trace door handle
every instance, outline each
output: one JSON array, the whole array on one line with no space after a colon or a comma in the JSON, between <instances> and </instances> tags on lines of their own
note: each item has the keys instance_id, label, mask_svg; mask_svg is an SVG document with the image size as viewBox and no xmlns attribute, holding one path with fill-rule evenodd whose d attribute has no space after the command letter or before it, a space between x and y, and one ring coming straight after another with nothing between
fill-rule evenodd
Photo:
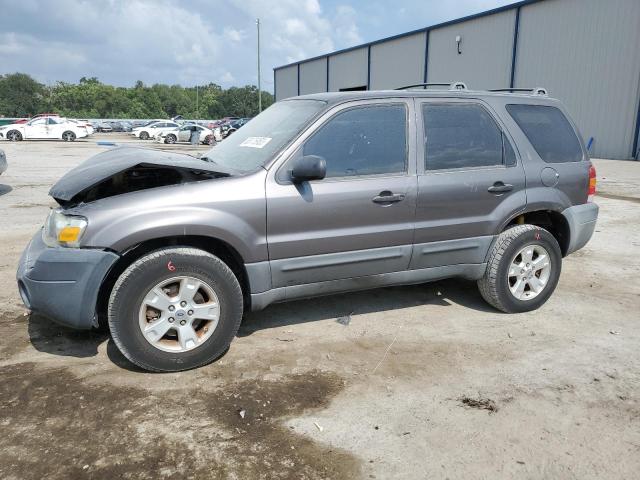
<instances>
[{"instance_id":1,"label":"door handle","mask_svg":"<svg viewBox=\"0 0 640 480\"><path fill-rule=\"evenodd\" d=\"M506 184L501 181L497 181L492 186L487 189L489 193L496 193L498 194L508 192L512 190L513 190L513 185L509 184Z\"/></svg>"},{"instance_id":2,"label":"door handle","mask_svg":"<svg viewBox=\"0 0 640 480\"><path fill-rule=\"evenodd\" d=\"M392 203L399 202L405 199L405 194L395 194L390 191L383 191L378 195L371 200L375 203L388 204Z\"/></svg>"}]
</instances>

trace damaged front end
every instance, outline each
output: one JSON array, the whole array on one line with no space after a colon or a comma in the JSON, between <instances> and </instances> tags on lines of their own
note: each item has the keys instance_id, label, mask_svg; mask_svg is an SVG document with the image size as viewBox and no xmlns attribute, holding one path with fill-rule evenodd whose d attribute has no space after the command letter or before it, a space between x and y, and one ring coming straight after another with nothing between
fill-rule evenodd
<instances>
[{"instance_id":1,"label":"damaged front end","mask_svg":"<svg viewBox=\"0 0 640 480\"><path fill-rule=\"evenodd\" d=\"M216 164L185 155L164 152L148 149L121 147L95 155L62 177L51 189L49 193L60 205L66 208L82 203L86 203L105 198L147 189L189 183L230 176L231 172L223 170Z\"/></svg>"}]
</instances>

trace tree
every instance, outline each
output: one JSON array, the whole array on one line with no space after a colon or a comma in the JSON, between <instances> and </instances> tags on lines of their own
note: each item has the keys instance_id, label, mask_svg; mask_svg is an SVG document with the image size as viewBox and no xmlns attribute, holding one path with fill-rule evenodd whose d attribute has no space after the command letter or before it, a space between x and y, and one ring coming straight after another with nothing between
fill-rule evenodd
<instances>
[{"instance_id":1,"label":"tree","mask_svg":"<svg viewBox=\"0 0 640 480\"><path fill-rule=\"evenodd\" d=\"M45 91L44 85L36 81L27 74L19 73L0 76L0 112L9 117L18 117L31 116L37 113L42 102Z\"/></svg>"},{"instance_id":2,"label":"tree","mask_svg":"<svg viewBox=\"0 0 640 480\"><path fill-rule=\"evenodd\" d=\"M213 83L196 87L184 87L177 85L155 84L147 87L140 79L132 88L119 87L103 84L95 77L81 77L78 83L58 82L51 86L44 86L25 74L18 73L0 77L0 115L11 116L31 116L42 111L54 111L73 118L164 118L182 115L185 119L198 117L213 119L228 116L250 117L257 114L258 103L257 88L251 85L239 88L233 87L226 90ZM262 91L263 107L267 107L273 103L273 95Z\"/></svg>"}]
</instances>

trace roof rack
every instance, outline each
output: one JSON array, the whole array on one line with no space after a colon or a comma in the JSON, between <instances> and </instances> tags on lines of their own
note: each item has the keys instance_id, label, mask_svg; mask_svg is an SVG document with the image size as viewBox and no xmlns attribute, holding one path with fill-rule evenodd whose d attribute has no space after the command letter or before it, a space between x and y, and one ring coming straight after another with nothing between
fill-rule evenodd
<instances>
[{"instance_id":1,"label":"roof rack","mask_svg":"<svg viewBox=\"0 0 640 480\"><path fill-rule=\"evenodd\" d=\"M534 88L507 88L491 89L487 91L494 92L525 92L534 95L548 96L548 92L546 88L540 87L536 87Z\"/></svg>"},{"instance_id":2,"label":"roof rack","mask_svg":"<svg viewBox=\"0 0 640 480\"><path fill-rule=\"evenodd\" d=\"M452 83L421 83L409 85L397 88L394 90L403 90L412 88L421 87L425 88L434 86L449 87L449 90L467 90L466 84L462 82L454 82Z\"/></svg>"}]
</instances>

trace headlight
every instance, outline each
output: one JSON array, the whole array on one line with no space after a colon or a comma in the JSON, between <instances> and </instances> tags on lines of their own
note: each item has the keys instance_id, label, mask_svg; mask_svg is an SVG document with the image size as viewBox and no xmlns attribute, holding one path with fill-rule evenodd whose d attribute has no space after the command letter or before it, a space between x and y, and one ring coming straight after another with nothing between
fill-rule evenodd
<instances>
[{"instance_id":1,"label":"headlight","mask_svg":"<svg viewBox=\"0 0 640 480\"><path fill-rule=\"evenodd\" d=\"M43 241L49 246L78 247L83 234L87 225L87 219L80 216L76 216L66 215L57 210L52 210L49 215L44 225L43 234Z\"/></svg>"}]
</instances>

